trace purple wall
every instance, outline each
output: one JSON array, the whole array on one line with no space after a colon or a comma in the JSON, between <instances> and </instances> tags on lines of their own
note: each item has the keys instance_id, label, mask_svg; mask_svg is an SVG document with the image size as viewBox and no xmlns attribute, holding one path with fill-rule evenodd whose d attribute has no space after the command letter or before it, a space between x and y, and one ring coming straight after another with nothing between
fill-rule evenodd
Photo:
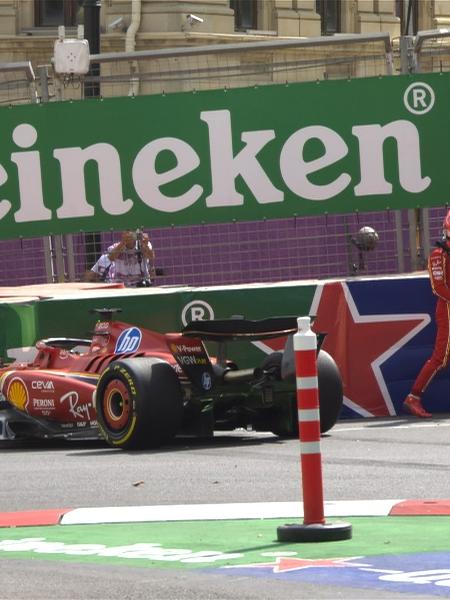
<instances>
[{"instance_id":1,"label":"purple wall","mask_svg":"<svg viewBox=\"0 0 450 600\"><path fill-rule=\"evenodd\" d=\"M391 210L383 212L283 219L267 221L238 222L167 228L145 228L149 235L157 256L156 266L164 269L164 275L157 280L160 285L209 285L340 277L352 275L398 274L398 254L395 215ZM43 243L42 238L0 242L0 285L20 285L46 282ZM120 232L107 232L97 236L99 243L95 248L92 244L92 234L73 234L74 254L77 280L82 280L85 272L108 246L120 237ZM379 235L379 242L375 250L364 253L362 266L358 250L349 240L363 225L375 228ZM409 253L408 213L404 209L401 213L404 263L406 272L410 271L412 262ZM438 238L446 208L429 210L431 245ZM422 257L421 268L425 267L426 257Z\"/></svg>"}]
</instances>

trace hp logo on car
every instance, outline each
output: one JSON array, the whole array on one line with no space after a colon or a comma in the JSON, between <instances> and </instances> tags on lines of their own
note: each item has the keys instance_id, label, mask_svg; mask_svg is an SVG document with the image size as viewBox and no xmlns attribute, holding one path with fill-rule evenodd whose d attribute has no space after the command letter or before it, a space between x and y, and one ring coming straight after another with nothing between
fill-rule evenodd
<instances>
[{"instance_id":1,"label":"hp logo on car","mask_svg":"<svg viewBox=\"0 0 450 600\"><path fill-rule=\"evenodd\" d=\"M136 351L139 347L141 342L142 336L142 332L137 327L133 327L127 329L122 332L117 340L115 348L115 353L130 353Z\"/></svg>"}]
</instances>

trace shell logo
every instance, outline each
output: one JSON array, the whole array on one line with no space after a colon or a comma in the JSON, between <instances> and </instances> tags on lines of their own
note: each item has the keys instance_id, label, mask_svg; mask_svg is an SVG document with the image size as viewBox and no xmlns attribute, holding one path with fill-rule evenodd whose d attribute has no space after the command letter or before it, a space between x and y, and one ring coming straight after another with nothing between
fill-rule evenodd
<instances>
[{"instance_id":1,"label":"shell logo","mask_svg":"<svg viewBox=\"0 0 450 600\"><path fill-rule=\"evenodd\" d=\"M13 378L10 382L8 387L6 396L9 402L21 410L25 409L28 403L28 392L25 384L22 379L18 378Z\"/></svg>"}]
</instances>

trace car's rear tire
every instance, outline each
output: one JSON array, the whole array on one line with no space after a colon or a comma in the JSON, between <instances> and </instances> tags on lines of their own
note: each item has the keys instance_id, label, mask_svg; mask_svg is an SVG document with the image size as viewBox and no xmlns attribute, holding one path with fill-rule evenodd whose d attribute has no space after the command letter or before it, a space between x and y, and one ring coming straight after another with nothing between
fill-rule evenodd
<instances>
[{"instance_id":1,"label":"car's rear tire","mask_svg":"<svg viewBox=\"0 0 450 600\"><path fill-rule=\"evenodd\" d=\"M147 449L157 447L171 440L179 430L183 411L181 387L176 373L168 363L159 359L143 357L113 361L102 374L97 385L95 403L99 427L103 436L111 446L127 449Z\"/></svg>"},{"instance_id":2,"label":"car's rear tire","mask_svg":"<svg viewBox=\"0 0 450 600\"><path fill-rule=\"evenodd\" d=\"M317 367L319 394L320 416L320 432L324 433L330 430L335 424L342 408L343 400L343 392L341 376L334 359L325 350L320 350L317 357ZM279 411L275 411L276 416L274 425L270 430L279 435L298 435L298 427L297 404L295 395L290 401L288 409L288 414L283 414ZM275 352L265 357L262 366L263 370L272 370L278 375L277 378L281 379L281 365L283 354L282 352Z\"/></svg>"},{"instance_id":3,"label":"car's rear tire","mask_svg":"<svg viewBox=\"0 0 450 600\"><path fill-rule=\"evenodd\" d=\"M333 358L325 350L320 350L317 357L318 384L319 390L320 418L320 427L321 433L327 432L336 424L343 405L343 389L341 376L338 368Z\"/></svg>"}]
</instances>

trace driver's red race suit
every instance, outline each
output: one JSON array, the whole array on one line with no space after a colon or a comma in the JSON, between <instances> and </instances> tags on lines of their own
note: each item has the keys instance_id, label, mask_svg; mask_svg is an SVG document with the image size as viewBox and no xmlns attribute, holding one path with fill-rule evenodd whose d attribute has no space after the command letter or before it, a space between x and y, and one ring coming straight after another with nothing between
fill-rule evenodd
<instances>
[{"instance_id":1,"label":"driver's red race suit","mask_svg":"<svg viewBox=\"0 0 450 600\"><path fill-rule=\"evenodd\" d=\"M420 398L424 391L438 371L447 366L450 356L450 258L446 248L440 246L433 251L429 258L428 265L430 280L433 292L437 297L437 302L435 316L437 331L434 349L431 356L424 365L412 387L411 394Z\"/></svg>"}]
</instances>

